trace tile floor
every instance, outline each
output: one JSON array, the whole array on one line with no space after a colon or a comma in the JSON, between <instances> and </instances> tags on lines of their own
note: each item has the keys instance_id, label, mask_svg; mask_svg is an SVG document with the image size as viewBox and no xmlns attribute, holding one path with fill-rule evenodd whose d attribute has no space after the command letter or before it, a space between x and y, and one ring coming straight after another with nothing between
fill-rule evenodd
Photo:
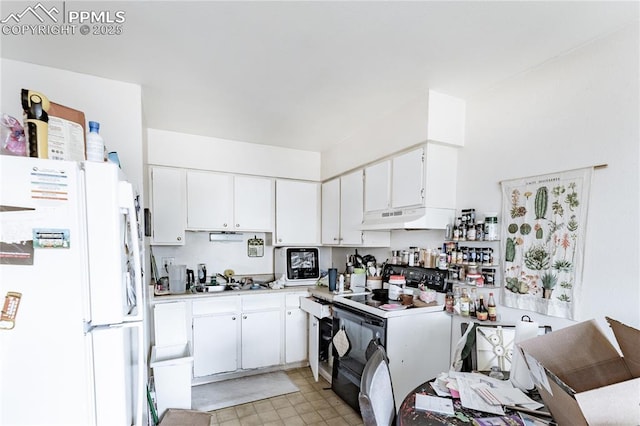
<instances>
[{"instance_id":1,"label":"tile floor","mask_svg":"<svg viewBox=\"0 0 640 426\"><path fill-rule=\"evenodd\" d=\"M211 426L253 426L262 425L295 426L300 425L335 426L362 426L363 424L360 414L355 411L334 393L330 388L330 384L322 378L315 382L310 369L306 367L285 372L299 388L299 392L292 393L210 412L213 416Z\"/></svg>"}]
</instances>

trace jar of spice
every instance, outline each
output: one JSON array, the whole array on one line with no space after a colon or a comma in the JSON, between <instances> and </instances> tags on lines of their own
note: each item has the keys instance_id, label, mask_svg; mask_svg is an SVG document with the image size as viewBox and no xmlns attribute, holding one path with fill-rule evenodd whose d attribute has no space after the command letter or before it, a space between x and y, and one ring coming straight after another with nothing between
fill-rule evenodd
<instances>
[{"instance_id":1,"label":"jar of spice","mask_svg":"<svg viewBox=\"0 0 640 426\"><path fill-rule=\"evenodd\" d=\"M487 241L493 241L498 239L498 220L497 213L493 212L485 213L485 224L484 228L485 228L484 232L485 234L484 239Z\"/></svg>"}]
</instances>

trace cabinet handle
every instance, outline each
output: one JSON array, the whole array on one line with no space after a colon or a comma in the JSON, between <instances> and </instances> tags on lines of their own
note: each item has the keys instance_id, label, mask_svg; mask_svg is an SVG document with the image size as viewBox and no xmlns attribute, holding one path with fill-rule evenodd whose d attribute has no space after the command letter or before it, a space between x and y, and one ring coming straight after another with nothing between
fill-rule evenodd
<instances>
[{"instance_id":1,"label":"cabinet handle","mask_svg":"<svg viewBox=\"0 0 640 426\"><path fill-rule=\"evenodd\" d=\"M177 241L181 241L182 239L179 235L177 238Z\"/></svg>"},{"instance_id":2,"label":"cabinet handle","mask_svg":"<svg viewBox=\"0 0 640 426\"><path fill-rule=\"evenodd\" d=\"M240 228L240 224L236 224L236 228Z\"/></svg>"},{"instance_id":3,"label":"cabinet handle","mask_svg":"<svg viewBox=\"0 0 640 426\"><path fill-rule=\"evenodd\" d=\"M231 318L233 319L231 320L234 320L235 322L236 318L235 316Z\"/></svg>"},{"instance_id":4,"label":"cabinet handle","mask_svg":"<svg viewBox=\"0 0 640 426\"><path fill-rule=\"evenodd\" d=\"M227 223L224 223L223 226L224 227L226 228L228 226Z\"/></svg>"},{"instance_id":5,"label":"cabinet handle","mask_svg":"<svg viewBox=\"0 0 640 426\"><path fill-rule=\"evenodd\" d=\"M245 315L244 314L243 319L247 319L247 316Z\"/></svg>"},{"instance_id":6,"label":"cabinet handle","mask_svg":"<svg viewBox=\"0 0 640 426\"><path fill-rule=\"evenodd\" d=\"M279 238L278 241L281 242L282 242L282 238Z\"/></svg>"},{"instance_id":7,"label":"cabinet handle","mask_svg":"<svg viewBox=\"0 0 640 426\"><path fill-rule=\"evenodd\" d=\"M287 314L289 315L292 315L292 312L290 311L289 310Z\"/></svg>"}]
</instances>

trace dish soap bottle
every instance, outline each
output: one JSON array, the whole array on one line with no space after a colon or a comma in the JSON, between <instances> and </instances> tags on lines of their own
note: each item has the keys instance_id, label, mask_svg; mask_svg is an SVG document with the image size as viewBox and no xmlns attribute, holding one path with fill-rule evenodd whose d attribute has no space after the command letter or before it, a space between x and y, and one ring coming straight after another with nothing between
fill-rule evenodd
<instances>
[{"instance_id":1,"label":"dish soap bottle","mask_svg":"<svg viewBox=\"0 0 640 426\"><path fill-rule=\"evenodd\" d=\"M90 131L88 135L87 134L86 152L87 161L104 162L104 143L103 139L99 133L100 123L93 121L89 121L89 125Z\"/></svg>"}]
</instances>

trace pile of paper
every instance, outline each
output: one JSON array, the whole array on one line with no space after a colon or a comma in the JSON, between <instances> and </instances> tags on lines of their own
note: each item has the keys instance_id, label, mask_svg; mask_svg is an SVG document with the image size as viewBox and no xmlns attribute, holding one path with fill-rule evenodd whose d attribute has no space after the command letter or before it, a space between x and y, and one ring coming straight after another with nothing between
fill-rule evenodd
<instances>
[{"instance_id":1,"label":"pile of paper","mask_svg":"<svg viewBox=\"0 0 640 426\"><path fill-rule=\"evenodd\" d=\"M466 373L450 371L449 373L441 373L431 385L438 396L448 396L460 399L462 406L471 409L500 415L504 415L503 406L521 407L530 410L537 410L544 405L531 399L519 389L514 387L510 381L497 380L478 373Z\"/></svg>"}]
</instances>

